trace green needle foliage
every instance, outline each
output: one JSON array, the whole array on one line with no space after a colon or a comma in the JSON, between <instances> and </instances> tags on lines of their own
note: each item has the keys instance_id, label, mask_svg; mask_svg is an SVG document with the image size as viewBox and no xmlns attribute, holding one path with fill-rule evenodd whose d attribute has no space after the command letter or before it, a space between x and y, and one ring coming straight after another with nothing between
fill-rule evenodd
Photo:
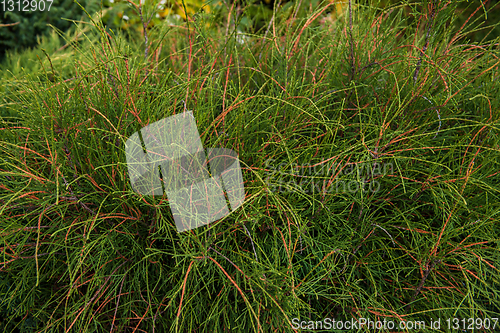
<instances>
[{"instance_id":1,"label":"green needle foliage","mask_svg":"<svg viewBox=\"0 0 500 333\"><path fill-rule=\"evenodd\" d=\"M77 38L67 37L67 48L38 56L39 72L3 73L1 108L5 109L0 128L0 224L1 246L0 283L0 326L4 332L310 332L324 318L348 321L364 319L425 324L419 332L448 332L447 319L458 318L468 331L471 317L476 332L490 332L500 314L499 227L500 102L499 39L483 44L466 42L463 38L475 25L455 26L459 1L406 1L381 10L377 3L352 5L332 19L330 2L308 7L299 1L283 16L275 6L274 19L264 35L238 34L237 24L245 7L234 7L218 30L206 29L210 14L199 15L180 25L157 25L145 31L141 40L127 43L122 35L107 31L97 20ZM210 225L178 234L167 198L146 196L133 192L127 172L124 144L128 137L147 124L192 109L204 147L225 147L238 152L244 178L245 202L238 210ZM430 329L430 322L441 319L441 329ZM353 331L376 331L365 326ZM377 331L411 331L397 328Z\"/></svg>"}]
</instances>

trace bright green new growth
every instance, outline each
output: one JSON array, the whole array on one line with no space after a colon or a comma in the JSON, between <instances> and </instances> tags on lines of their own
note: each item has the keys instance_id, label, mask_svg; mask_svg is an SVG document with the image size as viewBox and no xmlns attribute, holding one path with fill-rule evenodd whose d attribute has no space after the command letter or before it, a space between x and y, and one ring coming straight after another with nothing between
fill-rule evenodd
<instances>
[{"instance_id":1,"label":"bright green new growth","mask_svg":"<svg viewBox=\"0 0 500 333\"><path fill-rule=\"evenodd\" d=\"M293 332L293 318L305 321L360 319L428 322L447 318L491 318L500 316L499 286L499 120L500 98L498 38L488 45L467 43L464 37L472 26L453 27L455 1L427 1L382 9L358 5L334 22L325 18L327 2L306 10L297 3L285 17L278 10L268 30L239 41L233 20L241 18L235 10L217 30L205 30L207 14L181 26L161 26L147 31L148 40L128 41L97 24L63 50L37 58L43 74L16 75L16 82L3 80L0 135L0 232L1 236L0 301L1 329L43 332ZM216 223L177 234L167 197L145 196L132 191L126 165L125 141L142 127L186 110L193 110L203 146L232 149L238 154L246 191L243 205ZM416 18L410 23L403 14L405 8L412 10Z\"/></svg>"}]
</instances>

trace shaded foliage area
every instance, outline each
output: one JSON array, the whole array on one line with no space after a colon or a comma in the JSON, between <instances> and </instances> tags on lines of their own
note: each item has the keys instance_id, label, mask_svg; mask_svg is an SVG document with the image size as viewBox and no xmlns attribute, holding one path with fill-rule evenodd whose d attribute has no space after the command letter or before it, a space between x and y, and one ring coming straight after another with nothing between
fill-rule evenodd
<instances>
[{"instance_id":1,"label":"shaded foliage area","mask_svg":"<svg viewBox=\"0 0 500 333\"><path fill-rule=\"evenodd\" d=\"M75 24L68 20L82 20L87 16L80 6L72 0L54 0L48 12L49 3L46 3L46 11L18 11L17 3L14 7L15 11L3 10L3 6L0 6L0 23L7 26L0 26L0 61L3 60L6 50L17 51L29 47L33 47L37 45L37 41L40 36L49 34L52 30L51 26L59 30L65 31ZM81 5L91 14L100 9L100 0L82 0ZM6 9L10 8L6 5Z\"/></svg>"}]
</instances>

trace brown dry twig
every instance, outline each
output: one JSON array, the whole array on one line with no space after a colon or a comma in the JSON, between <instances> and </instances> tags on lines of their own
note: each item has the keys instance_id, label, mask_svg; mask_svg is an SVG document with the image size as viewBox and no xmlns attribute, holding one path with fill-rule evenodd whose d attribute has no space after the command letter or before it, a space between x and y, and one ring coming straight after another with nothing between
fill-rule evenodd
<instances>
[{"instance_id":1,"label":"brown dry twig","mask_svg":"<svg viewBox=\"0 0 500 333\"><path fill-rule=\"evenodd\" d=\"M354 250L352 254L349 256L344 265L342 269L340 270L339 275L341 275L344 271L351 260L357 252L364 244L367 239L372 235L375 230L375 228L372 229L372 230L363 240Z\"/></svg>"},{"instance_id":2,"label":"brown dry twig","mask_svg":"<svg viewBox=\"0 0 500 333\"><path fill-rule=\"evenodd\" d=\"M434 19L436 11L436 0L433 0L432 4L431 15L430 19L428 23L427 31L424 46L420 54L420 56L413 76L414 84L416 84L423 57L428 47L430 34Z\"/></svg>"},{"instance_id":3,"label":"brown dry twig","mask_svg":"<svg viewBox=\"0 0 500 333\"><path fill-rule=\"evenodd\" d=\"M355 68L354 51L354 43L352 33L353 29L352 14L352 2L353 1L349 0L349 29L350 49L351 70L350 81L354 78L356 70Z\"/></svg>"},{"instance_id":4,"label":"brown dry twig","mask_svg":"<svg viewBox=\"0 0 500 333\"><path fill-rule=\"evenodd\" d=\"M153 12L147 22L144 21L142 10L142 5L138 5L133 2L130 0L125 0L135 7L136 10L140 17L143 27L144 34L145 40L145 59L147 59L149 48L149 42L147 32L147 28L149 24L150 23L154 13Z\"/></svg>"},{"instance_id":5,"label":"brown dry twig","mask_svg":"<svg viewBox=\"0 0 500 333\"><path fill-rule=\"evenodd\" d=\"M0 27L3 27L14 26L21 23L19 22L14 22L16 23L4 24L0 24Z\"/></svg>"},{"instance_id":6,"label":"brown dry twig","mask_svg":"<svg viewBox=\"0 0 500 333\"><path fill-rule=\"evenodd\" d=\"M425 270L422 278L421 281L418 286L415 290L414 294L410 301L405 307L406 307L414 301L416 297L420 292L423 287L426 280L427 280L428 276L431 271L435 266L437 264L441 262L441 260L434 260L428 269Z\"/></svg>"}]
</instances>

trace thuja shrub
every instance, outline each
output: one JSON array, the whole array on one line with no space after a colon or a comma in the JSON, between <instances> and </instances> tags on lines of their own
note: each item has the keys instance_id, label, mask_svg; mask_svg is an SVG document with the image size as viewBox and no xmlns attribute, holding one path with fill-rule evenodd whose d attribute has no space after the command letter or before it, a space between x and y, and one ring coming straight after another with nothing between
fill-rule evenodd
<instances>
[{"instance_id":1,"label":"thuja shrub","mask_svg":"<svg viewBox=\"0 0 500 333\"><path fill-rule=\"evenodd\" d=\"M453 27L458 1L428 1L418 6L409 2L383 12L373 5L349 7L341 20L329 20L323 15L333 3L321 3L304 15L280 16L278 10L267 36L247 35L241 40L227 13L227 26L208 34L201 19L174 26L166 25L144 30L144 39L125 43L122 35L109 33L98 21L61 64L47 59L40 70L46 78L27 74L6 102L20 116L3 120L0 130L0 219L2 242L0 305L3 331L72 332L288 332L326 328L330 322L355 323L363 332L369 319L384 331L410 329L436 330L438 318L444 332L473 318L476 331L490 331L499 315L499 223L499 75L498 38L487 44L467 44L462 39L469 26ZM132 191L125 154L125 140L148 124L189 110L193 113L204 147L224 147L238 152L245 185L245 201L240 208L214 223L178 234L167 196L148 196ZM416 14L417 21L407 22L405 5ZM71 78L61 77L67 72L69 63L74 67Z\"/></svg>"}]
</instances>

